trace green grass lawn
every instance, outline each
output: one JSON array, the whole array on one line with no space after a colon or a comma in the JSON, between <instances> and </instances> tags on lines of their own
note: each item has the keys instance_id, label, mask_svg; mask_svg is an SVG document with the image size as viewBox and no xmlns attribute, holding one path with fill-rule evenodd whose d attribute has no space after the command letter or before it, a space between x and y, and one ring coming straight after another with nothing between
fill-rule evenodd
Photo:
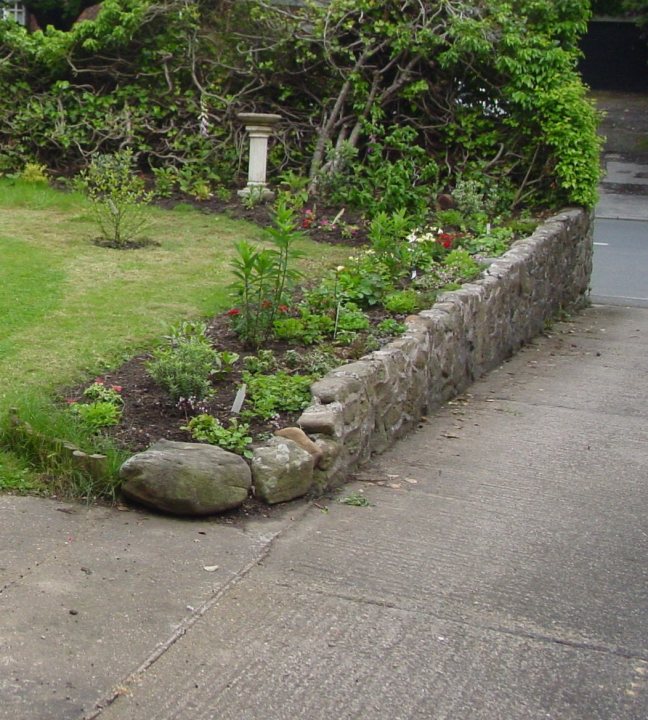
<instances>
[{"instance_id":1,"label":"green grass lawn","mask_svg":"<svg viewBox=\"0 0 648 720\"><path fill-rule=\"evenodd\" d=\"M151 226L146 234L161 244L136 250L118 250L94 246L89 240L97 234L89 206L81 196L59 192L44 186L23 184L0 180L0 415L4 415L10 406L52 394L58 389L90 378L118 365L131 354L152 346L171 324L183 319L210 316L232 304L227 287L231 279L229 264L235 240L261 240L261 231L251 224L201 212L182 206L175 210L150 209ZM22 464L9 454L0 452L0 489L30 490L30 481ZM324 246L306 240L299 246L306 256L304 262L314 272L334 263L347 254L344 249Z\"/></svg>"}]
</instances>

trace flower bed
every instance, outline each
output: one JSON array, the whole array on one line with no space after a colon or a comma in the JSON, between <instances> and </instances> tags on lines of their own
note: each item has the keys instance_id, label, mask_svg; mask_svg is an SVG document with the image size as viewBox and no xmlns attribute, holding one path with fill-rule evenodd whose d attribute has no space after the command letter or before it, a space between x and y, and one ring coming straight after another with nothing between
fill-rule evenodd
<instances>
[{"instance_id":1,"label":"flower bed","mask_svg":"<svg viewBox=\"0 0 648 720\"><path fill-rule=\"evenodd\" d=\"M349 473L415 426L420 417L464 390L474 380L506 358L543 329L547 320L560 310L584 302L588 288L592 254L591 216L585 211L573 209L550 218L528 238L515 243L507 253L492 262L478 280L442 295L432 308L407 317L405 334L355 361L332 370L311 385L312 401L296 422L299 427L281 430L268 442L254 447L250 460L251 480L256 494L272 505L307 494L320 494L343 482ZM127 463L125 491L139 500L137 484L129 485L138 462L137 457ZM160 451L173 454L174 448L167 443L141 455L147 460ZM187 448L179 444L178 453L185 453Z\"/></svg>"}]
</instances>

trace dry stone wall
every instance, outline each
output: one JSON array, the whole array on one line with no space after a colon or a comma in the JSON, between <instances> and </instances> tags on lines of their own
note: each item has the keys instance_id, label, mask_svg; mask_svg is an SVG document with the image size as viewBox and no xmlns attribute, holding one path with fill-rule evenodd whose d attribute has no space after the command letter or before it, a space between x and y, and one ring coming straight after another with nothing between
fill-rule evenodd
<instances>
[{"instance_id":1,"label":"dry stone wall","mask_svg":"<svg viewBox=\"0 0 648 720\"><path fill-rule=\"evenodd\" d=\"M562 309L583 303L587 295L592 263L592 218L586 210L568 209L544 222L529 238L516 242L506 254L492 262L480 279L457 290L443 294L432 308L407 319L408 329L404 335L360 360L335 369L312 386L313 402L300 416L299 425L322 448L323 458L314 470L313 492L321 492L335 486L373 454L383 451L396 439L415 426L420 417L464 390L477 378L509 357L525 343L542 331L546 321Z\"/></svg>"}]
</instances>

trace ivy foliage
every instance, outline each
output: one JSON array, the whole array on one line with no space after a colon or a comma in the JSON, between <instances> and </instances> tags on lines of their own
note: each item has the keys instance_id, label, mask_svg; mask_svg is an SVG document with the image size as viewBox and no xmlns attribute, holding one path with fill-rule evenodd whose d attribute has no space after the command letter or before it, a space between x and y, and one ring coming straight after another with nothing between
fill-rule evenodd
<instances>
[{"instance_id":1,"label":"ivy foliage","mask_svg":"<svg viewBox=\"0 0 648 720\"><path fill-rule=\"evenodd\" d=\"M598 172L597 117L576 71L577 43L589 17L589 0L337 0L291 4L258 0L105 0L96 20L76 23L67 31L51 27L32 34L10 22L0 23L0 103L17 109L0 117L0 169L21 167L28 160L69 172L85 165L94 153L132 147L143 169L176 168L178 176L197 186L230 184L241 171L244 148L242 127L235 114L242 111L278 112L286 119L270 152L271 169L277 173L290 170L310 177L310 192L344 193L351 186L359 202L374 204L377 211L391 210L390 201L415 213L433 192L453 188L455 176L479 178L499 192L502 205L594 203ZM377 178L392 189L392 200L372 199L364 186Z\"/></svg>"}]
</instances>

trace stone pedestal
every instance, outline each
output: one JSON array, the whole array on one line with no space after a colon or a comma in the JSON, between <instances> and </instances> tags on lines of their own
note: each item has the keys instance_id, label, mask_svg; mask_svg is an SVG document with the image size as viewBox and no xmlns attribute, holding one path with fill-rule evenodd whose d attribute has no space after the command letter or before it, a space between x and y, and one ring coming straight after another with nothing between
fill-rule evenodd
<instances>
[{"instance_id":1,"label":"stone pedestal","mask_svg":"<svg viewBox=\"0 0 648 720\"><path fill-rule=\"evenodd\" d=\"M272 133L274 127L281 119L280 115L261 113L240 113L236 116L244 123L250 139L250 144L248 174L248 179L246 187L238 192L239 197L253 197L265 200L273 199L274 193L267 187L266 176L268 139Z\"/></svg>"}]
</instances>

